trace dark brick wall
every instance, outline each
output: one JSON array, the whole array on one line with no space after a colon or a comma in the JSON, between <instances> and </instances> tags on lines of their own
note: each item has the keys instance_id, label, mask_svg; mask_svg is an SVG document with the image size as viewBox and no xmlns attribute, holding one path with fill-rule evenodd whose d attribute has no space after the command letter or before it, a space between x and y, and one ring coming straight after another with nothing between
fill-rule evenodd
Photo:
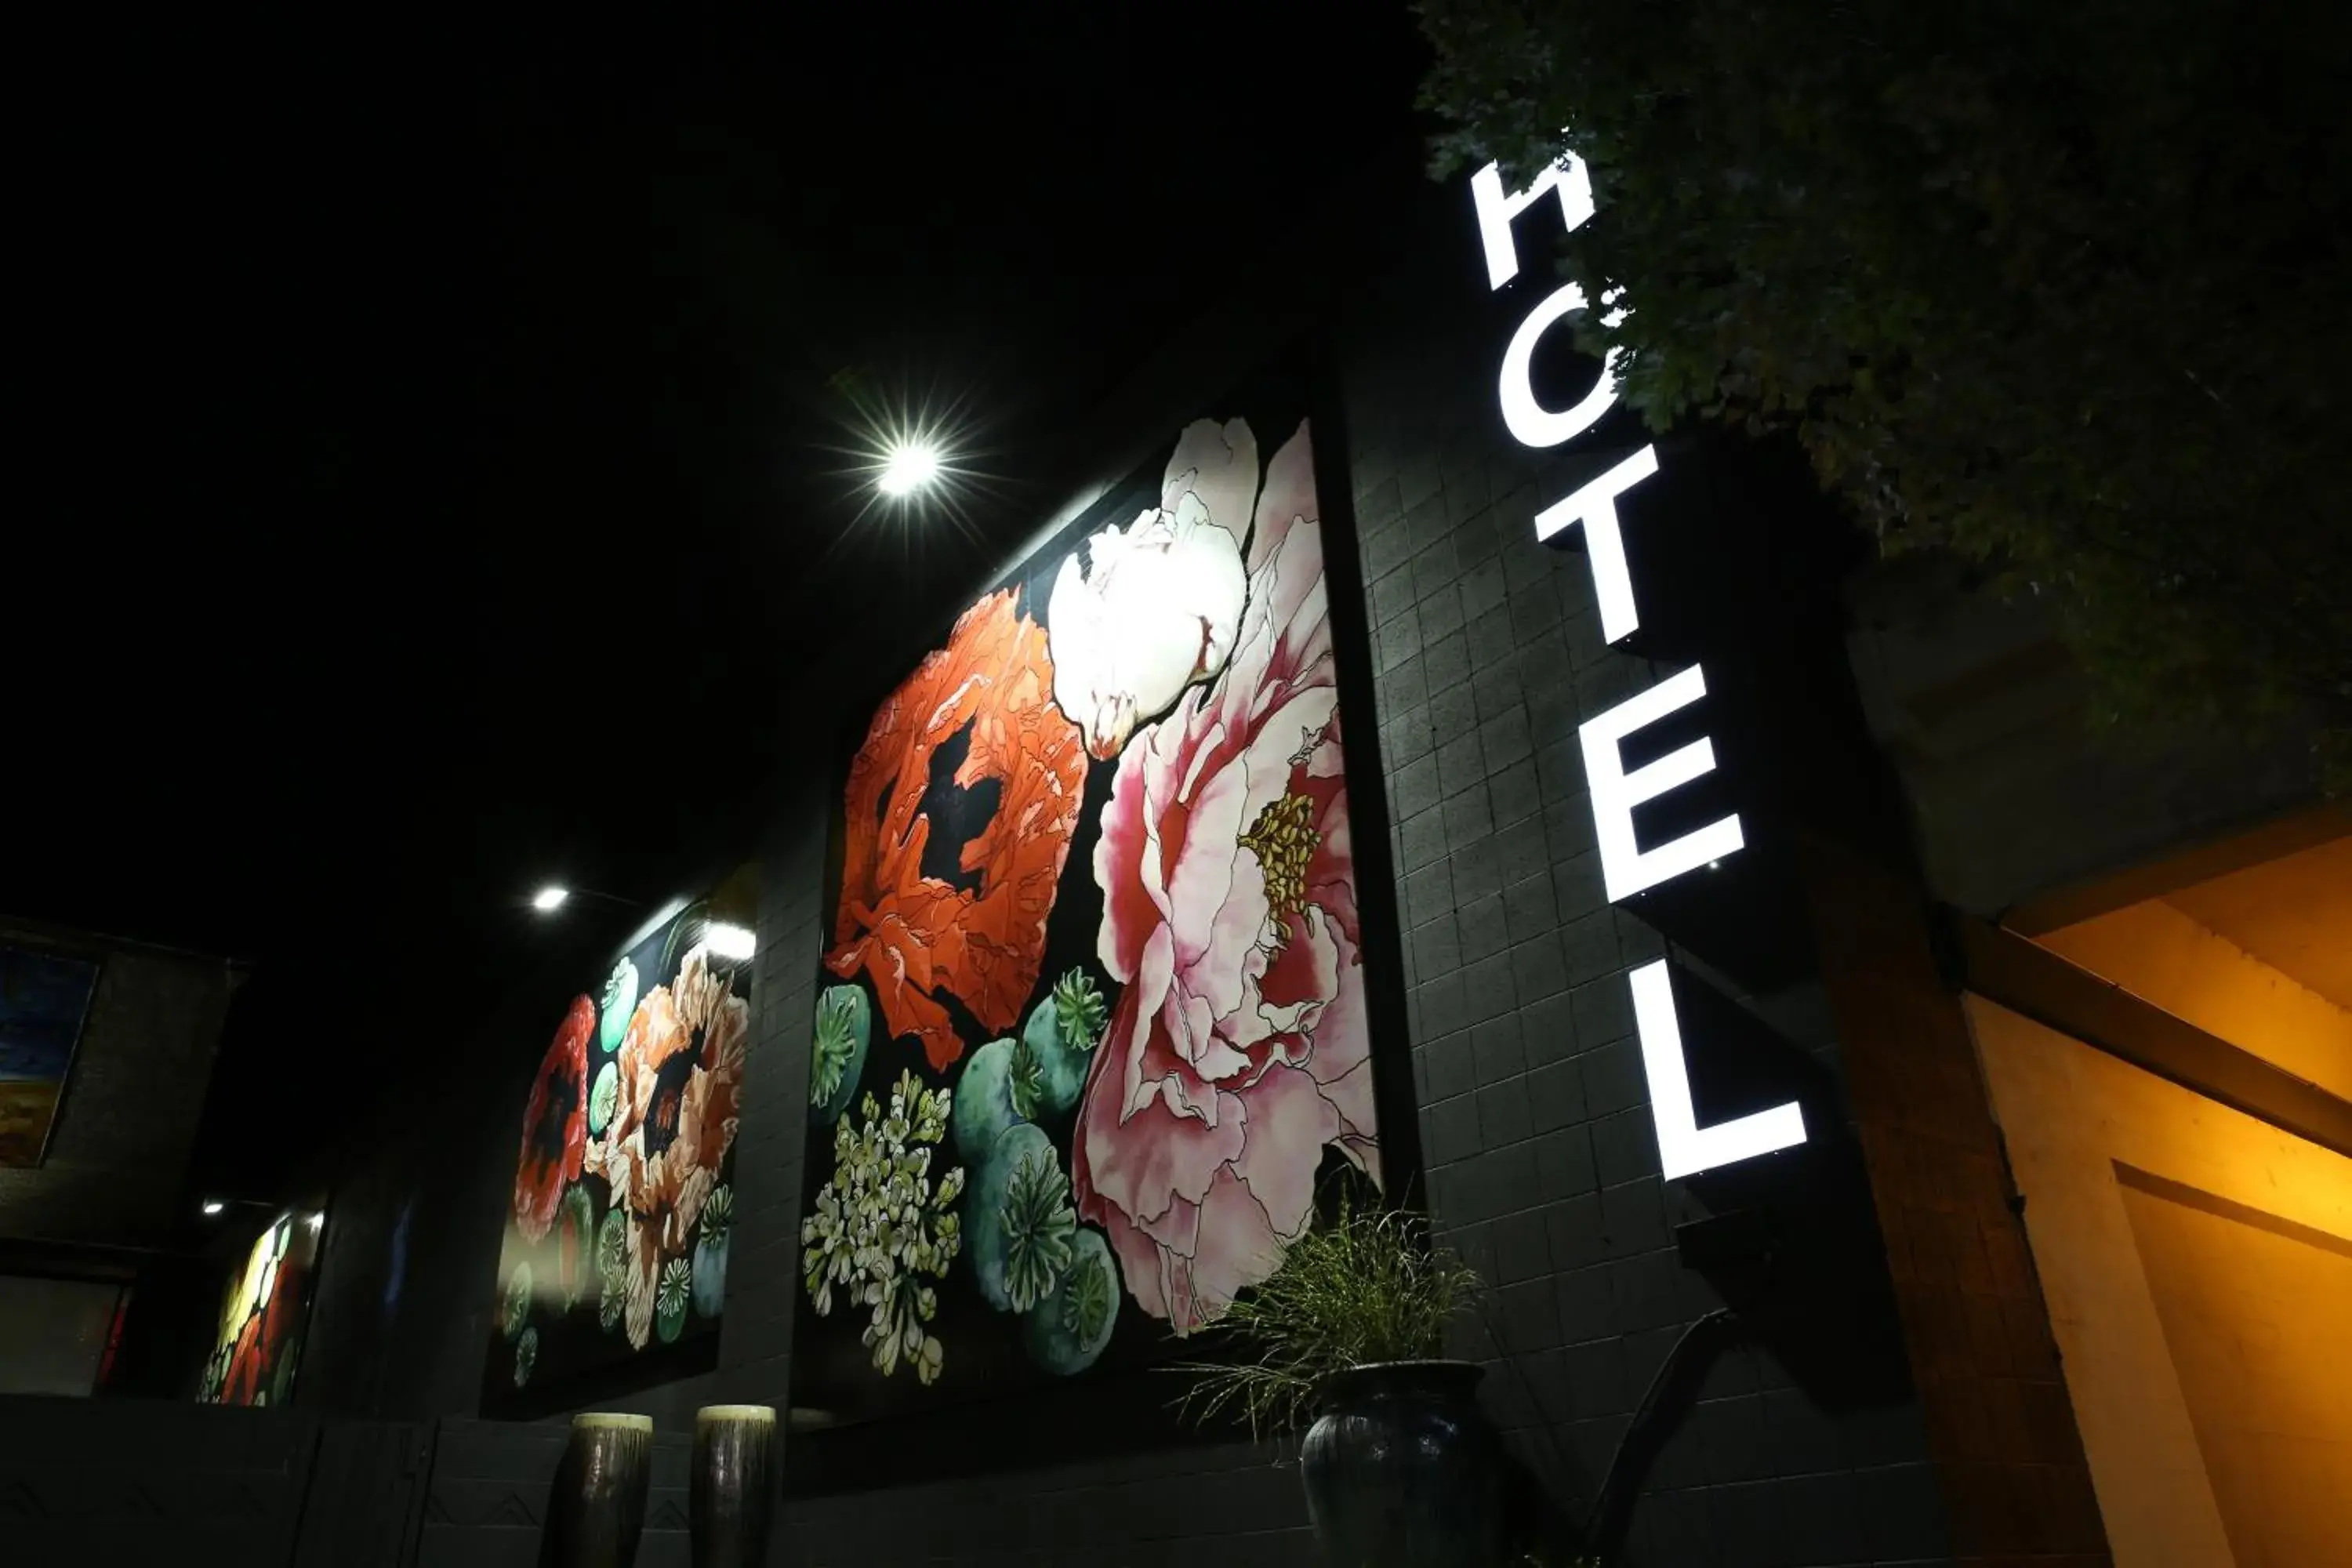
<instances>
[{"instance_id":1,"label":"dark brick wall","mask_svg":"<svg viewBox=\"0 0 2352 1568\"><path fill-rule=\"evenodd\" d=\"M11 1563L107 1565L287 1563L293 1561L320 1434L318 1422L285 1412L252 1411L166 1402L0 1397L0 1549Z\"/></svg>"},{"instance_id":2,"label":"dark brick wall","mask_svg":"<svg viewBox=\"0 0 2352 1568\"><path fill-rule=\"evenodd\" d=\"M747 1070L742 1128L737 1158L738 1231L729 1261L728 1299L721 1330L719 1380L730 1399L772 1405L781 1412L789 1406L789 1363L798 1275L798 1230L807 1117L806 1083L813 1034L814 979L823 939L820 911L826 840L825 810L834 760L813 758L809 771L788 784L761 852L761 906L752 1051Z\"/></svg>"},{"instance_id":3,"label":"dark brick wall","mask_svg":"<svg viewBox=\"0 0 2352 1568\"><path fill-rule=\"evenodd\" d=\"M1650 661L1607 647L1598 627L1586 558L1537 543L1531 520L1599 466L1574 447L1549 458L1521 451L1498 426L1492 386L1502 337L1533 295L1489 301L1475 271L1402 268L1372 318L1411 325L1389 342L1367 342L1345 362L1348 436L1376 664L1381 746L1397 856L1429 1205L1441 1231L1496 1284L1491 1309L1463 1346L1490 1363L1490 1407L1559 1496L1587 1505L1666 1350L1726 1293L1676 1259L1673 1227L1772 1195L1738 1174L1663 1183L1624 972L1669 952L1694 972L1707 967L1603 895L1576 725L1687 661ZM1772 1331L1717 1355L1684 1408L1666 1416L1622 1555L1628 1563L1861 1563L1940 1559L1947 1543L1918 1413L1897 1375L1854 1386L1813 1336L1776 1321ZM1745 1013L1833 1076L1838 1051L1819 976L1805 973L1759 988L1711 976ZM1808 1096L1814 1144L1763 1163L1826 1159L1840 1132ZM1837 1190L1799 1188L1826 1203L1867 1202L1851 1169ZM1465 201L1452 216L1465 261L1475 240ZM1839 1263L1865 1289L1876 1258ZM1753 842L1769 808L1740 802ZM1636 555L1637 588L1656 595Z\"/></svg>"},{"instance_id":4,"label":"dark brick wall","mask_svg":"<svg viewBox=\"0 0 2352 1568\"><path fill-rule=\"evenodd\" d=\"M312 1316L296 1386L296 1403L309 1409L428 1421L476 1413L494 1306L496 1268L514 1173L515 1131L547 1026L568 994L561 977L553 984L526 984L508 1004L477 1021L462 1040L473 1073L470 1091L455 1092L432 1074L394 1079L383 1086L373 1126L352 1139L343 1162L322 1176L328 1216Z\"/></svg>"}]
</instances>

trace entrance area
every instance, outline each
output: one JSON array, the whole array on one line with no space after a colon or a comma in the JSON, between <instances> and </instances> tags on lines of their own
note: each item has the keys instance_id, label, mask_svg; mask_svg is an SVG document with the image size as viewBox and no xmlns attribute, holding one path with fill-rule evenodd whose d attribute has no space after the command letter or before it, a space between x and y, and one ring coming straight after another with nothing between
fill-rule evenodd
<instances>
[{"instance_id":1,"label":"entrance area","mask_svg":"<svg viewBox=\"0 0 2352 1568\"><path fill-rule=\"evenodd\" d=\"M2123 1568L2212 1564L2255 1568L2352 1560L2352 1158L1973 994L1967 1011L2007 1153L2115 1560ZM2352 838L2337 837L2226 871L2033 935L2042 946L2147 1004L2340 1100L2352 1100Z\"/></svg>"}]
</instances>

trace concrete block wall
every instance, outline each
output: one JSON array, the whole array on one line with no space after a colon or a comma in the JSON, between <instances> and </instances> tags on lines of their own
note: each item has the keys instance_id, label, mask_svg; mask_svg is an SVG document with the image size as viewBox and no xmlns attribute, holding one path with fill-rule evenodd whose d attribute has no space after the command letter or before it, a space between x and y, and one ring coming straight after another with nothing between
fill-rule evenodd
<instances>
[{"instance_id":1,"label":"concrete block wall","mask_svg":"<svg viewBox=\"0 0 2352 1568\"><path fill-rule=\"evenodd\" d=\"M290 1412L234 1409L169 1402L0 1396L0 1550L11 1563L148 1564L164 1561L197 1565L289 1563L293 1558L320 1424Z\"/></svg>"},{"instance_id":2,"label":"concrete block wall","mask_svg":"<svg viewBox=\"0 0 2352 1568\"><path fill-rule=\"evenodd\" d=\"M1705 1279L1677 1262L1673 1227L1711 1212L1689 1182L1663 1182L1625 972L1671 951L1657 930L1606 900L1576 726L1675 668L1609 649L1599 630L1586 558L1537 542L1533 516L1590 475L1590 460L1536 458L1508 439L1492 408L1490 323L1467 310L1418 342L1375 344L1346 363L1349 458L1377 675L1375 690L1406 941L1410 1023L1429 1206L1441 1233L1493 1282L1490 1308L1465 1334L1464 1351L1488 1363L1490 1407L1558 1495L1588 1506L1650 1380L1686 1326L1726 1302ZM1626 1562L1879 1563L1941 1560L1948 1543L1916 1406L1898 1387L1874 1400L1824 1400L1769 1348L1744 1343L1718 1355L1653 1461L1624 1553ZM1833 1075L1838 1057L1822 987L1814 978L1737 1000Z\"/></svg>"},{"instance_id":3,"label":"concrete block wall","mask_svg":"<svg viewBox=\"0 0 2352 1568\"><path fill-rule=\"evenodd\" d=\"M815 969L825 937L823 896L832 758L814 759L807 773L788 783L761 851L762 878L760 942L754 996L754 1032L736 1162L737 1238L730 1256L727 1302L721 1328L719 1376L730 1398L789 1408L790 1351L799 1280L799 1218L807 1125L806 1088L813 1034Z\"/></svg>"},{"instance_id":4,"label":"concrete block wall","mask_svg":"<svg viewBox=\"0 0 2352 1568\"><path fill-rule=\"evenodd\" d=\"M181 1183L185 1173L228 1005L244 972L226 961L0 924L0 938L99 962L100 975L55 1120L44 1162L37 1168L0 1168L0 1238L120 1245L152 1244L180 1222Z\"/></svg>"}]
</instances>

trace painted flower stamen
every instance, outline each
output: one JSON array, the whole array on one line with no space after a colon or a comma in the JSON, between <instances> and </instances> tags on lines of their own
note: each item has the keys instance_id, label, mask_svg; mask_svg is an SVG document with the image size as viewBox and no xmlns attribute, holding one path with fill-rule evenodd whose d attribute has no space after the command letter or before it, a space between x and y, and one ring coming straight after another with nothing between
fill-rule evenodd
<instances>
[{"instance_id":1,"label":"painted flower stamen","mask_svg":"<svg viewBox=\"0 0 2352 1568\"><path fill-rule=\"evenodd\" d=\"M1315 803L1304 794L1290 793L1265 806L1251 827L1239 836L1239 846L1251 851L1261 866L1268 910L1267 926L1271 947L1278 951L1288 942L1290 921L1307 906L1307 873L1323 837L1314 826Z\"/></svg>"}]
</instances>

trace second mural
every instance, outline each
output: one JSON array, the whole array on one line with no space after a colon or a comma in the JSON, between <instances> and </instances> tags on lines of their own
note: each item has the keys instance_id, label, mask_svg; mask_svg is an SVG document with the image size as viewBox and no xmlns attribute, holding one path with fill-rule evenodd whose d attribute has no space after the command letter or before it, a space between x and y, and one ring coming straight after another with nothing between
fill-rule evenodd
<instances>
[{"instance_id":1,"label":"second mural","mask_svg":"<svg viewBox=\"0 0 2352 1568\"><path fill-rule=\"evenodd\" d=\"M815 1010L793 1404L854 1422L1164 1359L1275 1268L1337 1183L1378 1186L1382 1175L1339 694L1310 426L1297 400L1228 407L1182 427L1157 462L972 604L879 703L856 742L836 802L833 880Z\"/></svg>"}]
</instances>

